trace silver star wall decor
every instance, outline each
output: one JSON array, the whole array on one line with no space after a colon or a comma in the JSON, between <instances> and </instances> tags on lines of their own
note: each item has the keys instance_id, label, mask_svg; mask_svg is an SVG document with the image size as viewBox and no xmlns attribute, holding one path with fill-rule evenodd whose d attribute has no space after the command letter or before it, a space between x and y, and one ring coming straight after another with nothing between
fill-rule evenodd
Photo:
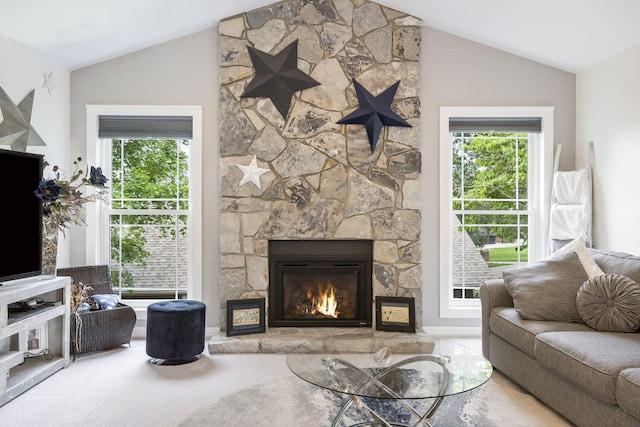
<instances>
[{"instance_id":1,"label":"silver star wall decor","mask_svg":"<svg viewBox=\"0 0 640 427\"><path fill-rule=\"evenodd\" d=\"M239 184L241 186L249 182L253 182L259 189L261 189L260 176L270 171L270 169L261 168L257 166L257 160L255 154L252 160L248 166L242 165L236 165L244 174Z\"/></svg>"},{"instance_id":2,"label":"silver star wall decor","mask_svg":"<svg viewBox=\"0 0 640 427\"><path fill-rule=\"evenodd\" d=\"M10 145L13 151L26 151L26 146L46 146L45 143L30 123L34 97L35 89L30 92L17 106L0 86L0 109L2 112L3 120L0 124L0 145Z\"/></svg>"}]
</instances>

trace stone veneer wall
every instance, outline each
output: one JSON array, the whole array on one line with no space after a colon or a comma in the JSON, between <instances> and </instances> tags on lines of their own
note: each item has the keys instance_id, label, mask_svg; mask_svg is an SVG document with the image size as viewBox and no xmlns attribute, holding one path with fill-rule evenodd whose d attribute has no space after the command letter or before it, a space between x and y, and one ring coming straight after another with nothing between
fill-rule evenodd
<instances>
[{"instance_id":1,"label":"stone veneer wall","mask_svg":"<svg viewBox=\"0 0 640 427\"><path fill-rule=\"evenodd\" d=\"M421 130L419 117L421 20L365 0L295 0L281 2L225 19L219 25L220 89L220 177L221 209L220 220L222 329L226 327L226 300L268 296L268 264L267 241L273 239L369 239L374 241L373 296L413 296L416 300L416 324L421 325L422 288L420 225ZM322 84L296 93L287 120L283 119L268 98L239 98L254 74L247 45L275 55L297 38L298 42L298 67ZM411 124L411 128L385 127L372 154L364 125L339 125L335 123L359 106L352 81L353 77L375 96L400 79L392 109ZM259 167L271 170L260 177L261 190L251 182L239 185L243 175L237 165L248 165L255 154Z\"/></svg>"}]
</instances>

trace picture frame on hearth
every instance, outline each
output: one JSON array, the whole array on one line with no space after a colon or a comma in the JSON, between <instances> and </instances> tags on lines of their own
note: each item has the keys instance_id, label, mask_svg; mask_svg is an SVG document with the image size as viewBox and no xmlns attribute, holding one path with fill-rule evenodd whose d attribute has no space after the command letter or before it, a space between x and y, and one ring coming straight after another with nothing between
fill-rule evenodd
<instances>
[{"instance_id":1,"label":"picture frame on hearth","mask_svg":"<svg viewBox=\"0 0 640 427\"><path fill-rule=\"evenodd\" d=\"M376 330L381 331L407 332L412 333L416 333L415 322L415 298L411 297L398 297L376 296Z\"/></svg>"},{"instance_id":2,"label":"picture frame on hearth","mask_svg":"<svg viewBox=\"0 0 640 427\"><path fill-rule=\"evenodd\" d=\"M227 300L227 336L247 335L249 334L264 333L266 329L265 322L265 298L253 298L249 299Z\"/></svg>"}]
</instances>

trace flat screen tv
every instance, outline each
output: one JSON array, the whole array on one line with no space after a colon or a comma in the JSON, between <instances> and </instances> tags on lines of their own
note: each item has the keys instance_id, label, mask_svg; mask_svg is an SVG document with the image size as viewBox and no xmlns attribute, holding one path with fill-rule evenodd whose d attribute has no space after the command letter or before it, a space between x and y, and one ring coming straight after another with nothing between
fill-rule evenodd
<instances>
[{"instance_id":1,"label":"flat screen tv","mask_svg":"<svg viewBox=\"0 0 640 427\"><path fill-rule=\"evenodd\" d=\"M0 209L0 223L5 230L0 246L0 284L12 280L41 275L42 243L42 205L40 201L34 194L43 175L43 168L44 160L43 155L0 149L0 170L5 180L3 184L1 193L2 201Z\"/></svg>"}]
</instances>

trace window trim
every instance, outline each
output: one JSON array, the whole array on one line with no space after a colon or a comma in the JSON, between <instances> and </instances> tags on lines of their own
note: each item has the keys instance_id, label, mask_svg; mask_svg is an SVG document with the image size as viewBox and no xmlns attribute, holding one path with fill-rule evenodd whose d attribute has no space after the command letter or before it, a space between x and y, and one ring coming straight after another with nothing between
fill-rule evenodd
<instances>
[{"instance_id":1,"label":"window trim","mask_svg":"<svg viewBox=\"0 0 640 427\"><path fill-rule=\"evenodd\" d=\"M188 269L189 279L187 293L189 299L202 300L203 293L202 276L203 267L202 262L202 157L202 107L195 105L176 106L162 105L86 105L86 146L87 160L89 164L102 165L101 159L106 158L105 147L98 151L98 137L99 116L111 115L132 116L191 116L193 123L193 134L191 143L189 192L190 198L190 221L189 225L190 234L188 242ZM101 224L100 228L88 228L86 234L86 263L91 264L108 263L108 239L106 235L108 218L103 213L103 209L98 209L97 204L87 204L87 217L92 219L91 223ZM153 300L140 300L145 307ZM111 172L104 166L105 174ZM132 305L137 300L131 300Z\"/></svg>"},{"instance_id":2,"label":"window trim","mask_svg":"<svg viewBox=\"0 0 640 427\"><path fill-rule=\"evenodd\" d=\"M536 240L531 239L532 244L529 248L529 262L544 258L548 253L547 242L553 173L553 149L554 145L553 130L553 106L514 107L456 107L442 106L440 110L439 136L440 162L440 222L439 238L440 242L439 291L440 318L481 318L480 302L470 305L468 301L456 301L452 296L452 279L450 233L452 227L450 214L452 187L451 167L452 161L450 145L449 118L454 117L497 117L520 118L540 117L542 121L542 128L534 151L530 148L529 156L530 168L528 172L529 188L529 207L533 220L529 232Z\"/></svg>"}]
</instances>

